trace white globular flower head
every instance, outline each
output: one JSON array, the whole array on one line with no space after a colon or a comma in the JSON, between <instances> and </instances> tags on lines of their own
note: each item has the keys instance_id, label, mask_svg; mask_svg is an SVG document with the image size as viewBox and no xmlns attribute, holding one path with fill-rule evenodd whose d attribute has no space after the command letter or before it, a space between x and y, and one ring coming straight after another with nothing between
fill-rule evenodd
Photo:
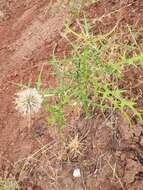
<instances>
[{"instance_id":1,"label":"white globular flower head","mask_svg":"<svg viewBox=\"0 0 143 190\"><path fill-rule=\"evenodd\" d=\"M19 92L16 94L15 103L16 107L15 105L16 110L20 112L23 116L32 115L30 114L36 113L38 112L42 105L43 99L42 95L36 90L38 89L33 88L30 88L23 90Z\"/></svg>"}]
</instances>

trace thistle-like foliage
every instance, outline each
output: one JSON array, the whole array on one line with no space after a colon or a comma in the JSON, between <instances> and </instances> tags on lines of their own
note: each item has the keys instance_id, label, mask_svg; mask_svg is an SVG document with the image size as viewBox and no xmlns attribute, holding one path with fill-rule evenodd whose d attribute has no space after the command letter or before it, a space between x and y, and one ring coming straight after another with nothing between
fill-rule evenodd
<instances>
[{"instance_id":1,"label":"thistle-like foliage","mask_svg":"<svg viewBox=\"0 0 143 190\"><path fill-rule=\"evenodd\" d=\"M23 90L19 92L16 94L15 103L16 107L15 105L16 110L20 112L23 116L30 115L34 113L37 113L41 107L42 105L43 99L41 94L34 88L30 88Z\"/></svg>"}]
</instances>

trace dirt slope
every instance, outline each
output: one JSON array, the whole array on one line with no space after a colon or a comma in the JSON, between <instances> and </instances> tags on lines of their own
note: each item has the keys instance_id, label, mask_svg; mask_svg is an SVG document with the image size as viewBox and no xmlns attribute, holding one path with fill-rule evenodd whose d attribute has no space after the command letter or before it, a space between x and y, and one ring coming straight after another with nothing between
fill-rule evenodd
<instances>
[{"instance_id":1,"label":"dirt slope","mask_svg":"<svg viewBox=\"0 0 143 190\"><path fill-rule=\"evenodd\" d=\"M47 1L43 0L37 1L25 1L21 0L23 1L9 2L1 1L0 7L4 15L1 16L0 35L0 99L2 100L0 103L0 128L1 132L0 145L0 158L5 158L12 159L16 160L22 158L27 155L32 151L33 143L31 137L23 130L27 124L23 119L16 114L14 109L13 100L16 89L16 83L32 82L36 79L37 75L40 70L43 63L52 51L53 47L57 42L57 40L66 20L67 16L67 10L65 6L63 8L59 3L52 1ZM48 70L51 68L47 68L45 72L47 72L45 80L49 86L50 80L48 74Z\"/></svg>"}]
</instances>

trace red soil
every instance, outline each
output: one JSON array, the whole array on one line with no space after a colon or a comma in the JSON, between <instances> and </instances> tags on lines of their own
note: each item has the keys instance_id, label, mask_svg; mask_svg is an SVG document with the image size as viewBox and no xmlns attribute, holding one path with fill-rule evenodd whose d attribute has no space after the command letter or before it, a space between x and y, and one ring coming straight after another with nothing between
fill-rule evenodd
<instances>
[{"instance_id":1,"label":"red soil","mask_svg":"<svg viewBox=\"0 0 143 190\"><path fill-rule=\"evenodd\" d=\"M52 1L39 0L41 1L27 1L27 3L24 1L18 1L15 3L9 3L4 1L0 3L0 7L2 7L3 14L5 15L1 22L0 29L0 89L0 99L2 100L0 103L0 128L1 132L0 145L0 160L4 158L13 161L20 159L28 155L33 149L34 143L30 134L29 134L24 130L27 125L27 121L16 114L13 103L15 93L17 88L15 84L22 83L32 83L36 81L39 72L43 64L48 62L49 57L57 40L66 20L67 16L67 12L66 8L59 7L58 3ZM49 75L50 67L45 65L45 69L44 81L48 87L53 82Z\"/></svg>"},{"instance_id":2,"label":"red soil","mask_svg":"<svg viewBox=\"0 0 143 190\"><path fill-rule=\"evenodd\" d=\"M55 1L39 0L24 0L9 1L1 0L0 5L0 132L0 178L7 172L7 176L18 174L13 172L13 164L22 159L27 157L32 153L39 148L39 142L35 136L37 135L42 136L40 139L43 144L50 143L55 144L55 140L49 129L42 131L41 126L43 127L43 114L36 115L36 119L34 119L32 124L33 130L27 130L28 122L16 113L13 102L14 96L18 89L16 83L27 84L29 83L33 85L43 64L46 64L43 75L44 86L48 87L54 85L54 80L50 75L51 67L47 64L54 47L58 44L58 54L63 53L66 49L61 41L60 33L68 16L68 9ZM58 175L58 189L65 190L80 189L94 190L98 189L103 190L114 190L119 189L138 190L142 190L143 164L143 133L141 127L131 130L126 123L122 122L121 119L117 119L119 126L115 129L115 133L109 128L104 126L105 121L95 121L86 122L80 120L77 128L82 126L82 134L86 126L92 130L87 134L86 148L86 156L76 164L72 162L68 164L63 163L59 166L55 160L51 161L51 165L56 169L59 168ZM121 24L118 31L127 23L132 25L136 29L143 25L143 4L142 0L117 1L107 0L100 3L91 6L86 11L88 18L97 18L109 14L107 17L103 18L102 22L95 22L95 33L105 32L110 30L120 16ZM23 189L47 190L56 189L56 187L48 184L54 183L53 179L48 176L48 172L52 175L49 170L49 166L43 157L39 162L30 163L33 171L24 178L19 180ZM72 178L72 173L73 169L76 165L80 166L84 171L82 180L76 180ZM97 162L98 156L102 156L103 154L107 155L99 167ZM91 160L89 165L79 164L83 160ZM126 80L131 80L129 76L133 76L130 71ZM113 169L117 170L116 176L114 176ZM140 76L143 76L143 72L140 71ZM112 169L110 164L115 164ZM127 86L123 82L122 86ZM120 135L114 139L115 135ZM47 169L47 173L43 172ZM65 0L64 4L68 3ZM93 148L96 151L93 153Z\"/></svg>"}]
</instances>

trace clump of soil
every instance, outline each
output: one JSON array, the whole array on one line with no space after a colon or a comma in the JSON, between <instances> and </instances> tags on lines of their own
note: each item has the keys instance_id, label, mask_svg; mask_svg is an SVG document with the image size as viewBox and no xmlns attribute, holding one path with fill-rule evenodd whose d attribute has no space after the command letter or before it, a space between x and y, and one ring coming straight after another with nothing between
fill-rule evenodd
<instances>
[{"instance_id":1,"label":"clump of soil","mask_svg":"<svg viewBox=\"0 0 143 190\"><path fill-rule=\"evenodd\" d=\"M68 52L67 47L67 43L61 38L60 33L64 27L68 13L68 6L65 0L61 5L59 2L42 0L34 1L29 0L9 1L0 1L0 102L0 128L1 132L0 139L0 177L3 179L15 179L23 190L43 190L62 189L69 190L73 189L80 190L84 189L91 190L101 189L102 190L118 190L122 189L135 190L142 190L143 180L143 131L137 120L134 121L136 127L130 128L119 113L114 113L111 115L95 115L92 119L88 121L81 117L79 120L75 121L72 127L66 129L62 138L56 134L54 128L47 129L44 113L42 111L32 119L32 124L31 129L27 129L28 121L17 114L14 107L13 102L14 95L17 90L17 83L21 83L34 85L42 66L44 65L43 78L43 87L50 87L55 85L55 80L50 74L52 68L47 64L54 48L56 47L56 53L59 57ZM124 31L125 24L130 25L133 30L139 30L143 23L143 2L139 0L120 1L102 0L94 4L84 10L88 18L92 20L94 34L110 32L118 21L117 35L121 33L123 42L128 43L133 43ZM143 74L141 70L133 68L124 72L124 80L119 85L130 92L127 96L136 100L139 109L143 106L142 97L142 82ZM79 146L75 152L71 152L69 145L76 136L79 141ZM72 177L74 168L80 168L81 172L81 178L76 178ZM140 34L134 43L142 43L142 34Z\"/></svg>"}]
</instances>

